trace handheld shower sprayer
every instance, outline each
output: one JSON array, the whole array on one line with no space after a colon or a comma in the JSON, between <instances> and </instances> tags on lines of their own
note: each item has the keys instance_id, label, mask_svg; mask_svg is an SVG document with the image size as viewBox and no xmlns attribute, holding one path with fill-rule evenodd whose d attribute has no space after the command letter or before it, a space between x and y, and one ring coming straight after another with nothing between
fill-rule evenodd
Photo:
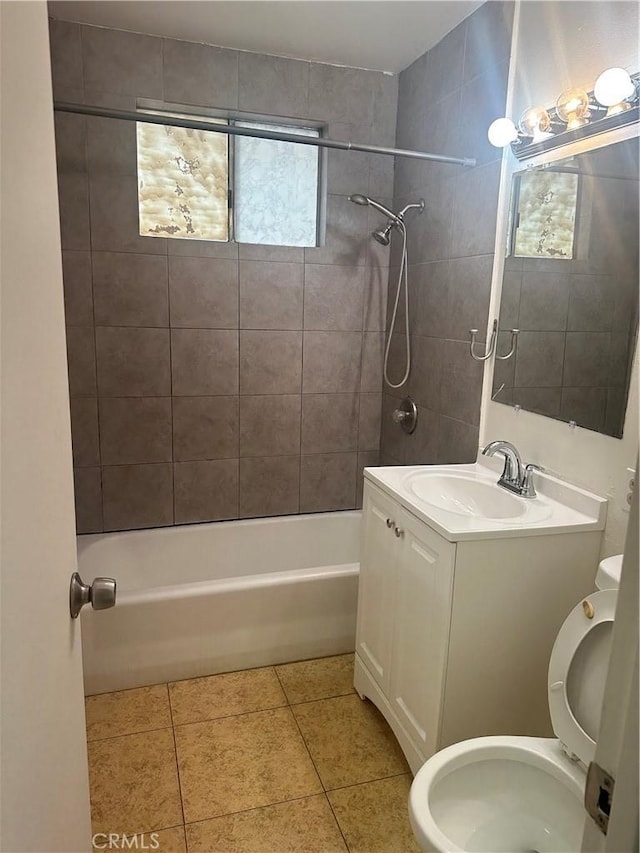
<instances>
[{"instance_id":1,"label":"handheld shower sprayer","mask_svg":"<svg viewBox=\"0 0 640 853\"><path fill-rule=\"evenodd\" d=\"M388 218L388 219L393 220L394 224L398 222L399 217L379 202L366 196L359 194L354 194L349 196L349 200L352 202L362 206L372 206Z\"/></svg>"}]
</instances>

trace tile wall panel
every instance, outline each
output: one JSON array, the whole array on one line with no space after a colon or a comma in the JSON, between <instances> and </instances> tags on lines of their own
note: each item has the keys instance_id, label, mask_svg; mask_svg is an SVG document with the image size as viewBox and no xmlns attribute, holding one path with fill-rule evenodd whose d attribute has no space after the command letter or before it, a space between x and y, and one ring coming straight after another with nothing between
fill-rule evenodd
<instances>
[{"instance_id":1,"label":"tile wall panel","mask_svg":"<svg viewBox=\"0 0 640 853\"><path fill-rule=\"evenodd\" d=\"M391 205L394 176L392 158L334 151L328 153L327 237L324 246L308 249L142 237L138 234L135 129L130 123L57 113L56 126L78 528L79 533L277 514L347 509L361 503L361 470L379 459L382 355L386 318L389 253L370 240L368 232L381 223L379 215L348 202L349 193L369 194ZM267 56L54 20L50 24L55 97L133 110L138 97L325 123L331 136L382 145L394 145L399 78L378 73Z\"/></svg>"},{"instance_id":2,"label":"tile wall panel","mask_svg":"<svg viewBox=\"0 0 640 853\"><path fill-rule=\"evenodd\" d=\"M513 10L513 3L496 0L483 5L430 50L400 74L396 142L398 146L476 158L478 164L472 168L397 159L395 165L394 205L398 207L423 197L427 205L422 215L409 219L408 236L409 262L410 326L413 371L401 390L382 389L381 464L458 463L475 461L478 445L482 366L469 357L468 329L487 327L495 235L501 151L487 144L486 131L493 119L504 115ZM405 434L391 419L400 397L409 394L418 406L418 427L412 435ZM390 375L397 382L404 369L405 336L399 334L390 347ZM390 293L394 292L401 250L396 240L391 252ZM553 367L553 350L548 352L549 370ZM400 311L397 325L402 328L404 314Z\"/></svg>"}]
</instances>

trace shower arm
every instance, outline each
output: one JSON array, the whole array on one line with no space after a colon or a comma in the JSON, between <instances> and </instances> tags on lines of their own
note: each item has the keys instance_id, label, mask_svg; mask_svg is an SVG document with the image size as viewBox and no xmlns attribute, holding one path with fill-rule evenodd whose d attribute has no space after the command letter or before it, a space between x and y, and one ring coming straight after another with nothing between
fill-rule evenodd
<instances>
[{"instance_id":1,"label":"shower arm","mask_svg":"<svg viewBox=\"0 0 640 853\"><path fill-rule=\"evenodd\" d=\"M395 216L402 221L404 220L404 217L407 212L412 209L418 209L419 213L423 213L425 208L425 202L423 198L419 202L415 203L409 203Z\"/></svg>"}]
</instances>

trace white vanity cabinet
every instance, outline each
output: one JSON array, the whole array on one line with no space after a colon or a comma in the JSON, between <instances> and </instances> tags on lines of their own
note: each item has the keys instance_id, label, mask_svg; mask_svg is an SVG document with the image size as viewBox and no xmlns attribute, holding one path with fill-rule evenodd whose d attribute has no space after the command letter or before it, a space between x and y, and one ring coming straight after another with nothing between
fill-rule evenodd
<instances>
[{"instance_id":1,"label":"white vanity cabinet","mask_svg":"<svg viewBox=\"0 0 640 853\"><path fill-rule=\"evenodd\" d=\"M590 531L504 538L451 541L411 511L398 497L365 479L356 644L355 686L361 697L370 699L388 720L414 772L438 749L466 738L492 734L551 735L546 689L548 661L557 630L577 601L592 590L600 547L601 531Z\"/></svg>"},{"instance_id":2,"label":"white vanity cabinet","mask_svg":"<svg viewBox=\"0 0 640 853\"><path fill-rule=\"evenodd\" d=\"M435 749L434 733L437 727L450 616L455 547L411 515L392 499L374 487L366 486L363 510L363 547L361 561L356 642L356 652L382 695L389 701L391 711L422 753L431 754Z\"/></svg>"},{"instance_id":3,"label":"white vanity cabinet","mask_svg":"<svg viewBox=\"0 0 640 853\"><path fill-rule=\"evenodd\" d=\"M356 652L367 667L370 676L385 694L389 694L389 679L391 652L390 638L393 626L393 608L391 603L395 592L395 566L400 545L394 534L394 517L399 515L397 503L377 489L368 488L363 501L362 542L358 594L358 604Z\"/></svg>"}]
</instances>

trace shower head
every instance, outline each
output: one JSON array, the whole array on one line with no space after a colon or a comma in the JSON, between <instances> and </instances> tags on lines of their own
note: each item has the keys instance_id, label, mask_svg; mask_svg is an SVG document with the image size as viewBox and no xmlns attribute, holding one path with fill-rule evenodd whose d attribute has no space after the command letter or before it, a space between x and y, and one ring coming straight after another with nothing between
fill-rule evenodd
<instances>
[{"instance_id":1,"label":"shower head","mask_svg":"<svg viewBox=\"0 0 640 853\"><path fill-rule=\"evenodd\" d=\"M359 194L354 194L349 196L349 200L354 203L363 206L372 206L388 218L394 222L398 222L399 217L382 204L379 202L366 196Z\"/></svg>"},{"instance_id":2,"label":"shower head","mask_svg":"<svg viewBox=\"0 0 640 853\"><path fill-rule=\"evenodd\" d=\"M388 246L390 243L390 233L393 227L395 227L396 222L390 222L384 229L380 229L371 233L371 236L379 243L384 246Z\"/></svg>"}]
</instances>

